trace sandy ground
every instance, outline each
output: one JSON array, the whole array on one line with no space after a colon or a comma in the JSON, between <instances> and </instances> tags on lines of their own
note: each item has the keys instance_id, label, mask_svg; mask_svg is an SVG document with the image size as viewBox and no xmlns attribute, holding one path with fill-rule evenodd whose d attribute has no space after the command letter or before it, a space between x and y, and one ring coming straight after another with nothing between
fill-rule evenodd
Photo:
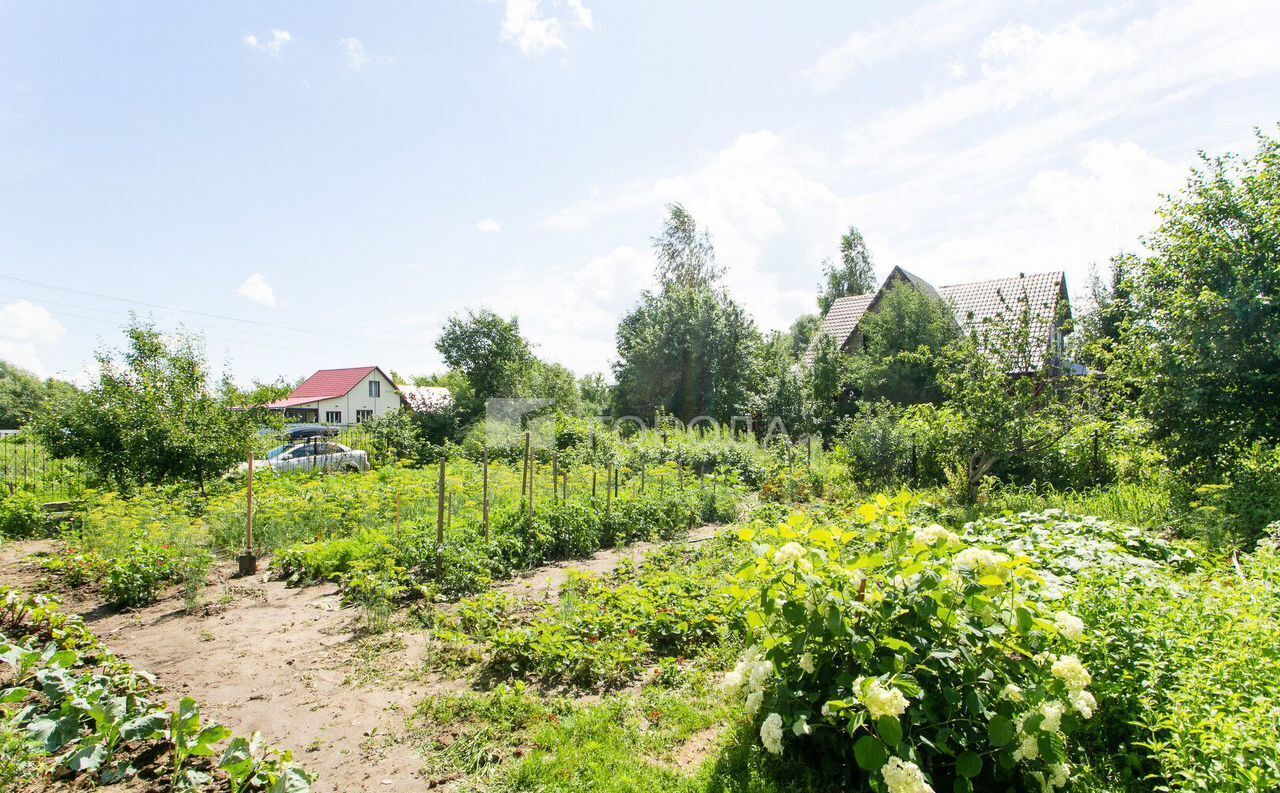
<instances>
[{"instance_id":1,"label":"sandy ground","mask_svg":"<svg viewBox=\"0 0 1280 793\"><path fill-rule=\"evenodd\" d=\"M139 668L151 672L173 700L192 695L210 717L245 736L258 730L269 743L293 752L295 760L320 776L315 791L428 790L443 780L431 780L422 773L424 760L406 737L406 721L418 702L431 694L468 688L466 680L440 679L425 671L426 635L418 630L403 630L362 641L357 634L356 612L342 605L335 585L291 588L264 575L243 579L233 577L230 564L216 567L202 598L206 608L189 615L176 593L141 611L115 612L73 594L63 599L68 609L80 613L113 651ZM655 546L639 543L624 549L605 550L585 560L550 565L502 586L527 597L553 597L571 570L607 572L625 558L637 559ZM0 545L0 583L19 586L28 591L46 591L41 571L28 557L54 548L52 542L34 541ZM684 541L701 541L715 534L716 526L695 528Z\"/></svg>"}]
</instances>

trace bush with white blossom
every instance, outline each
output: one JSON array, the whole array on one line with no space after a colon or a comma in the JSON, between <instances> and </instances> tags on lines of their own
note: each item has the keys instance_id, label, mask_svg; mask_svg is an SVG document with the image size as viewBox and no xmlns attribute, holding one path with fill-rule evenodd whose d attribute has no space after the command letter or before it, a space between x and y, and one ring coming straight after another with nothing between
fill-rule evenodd
<instances>
[{"instance_id":1,"label":"bush with white blossom","mask_svg":"<svg viewBox=\"0 0 1280 793\"><path fill-rule=\"evenodd\" d=\"M773 754L791 752L840 765L843 775L856 767L864 788L887 793L982 790L1013 786L1050 791L1065 786L1071 775L1066 756L1067 739L1099 706L1088 688L1092 678L1074 652L1085 636L1085 624L1055 601L1056 593L1024 555L971 544L941 526L912 526L907 517L913 498L906 494L864 505L849 519L816 521L798 513L779 525L740 530L739 538L753 546L755 556L739 573L734 592L741 600L752 643L725 678L724 690L743 704L756 725L763 748Z\"/></svg>"}]
</instances>

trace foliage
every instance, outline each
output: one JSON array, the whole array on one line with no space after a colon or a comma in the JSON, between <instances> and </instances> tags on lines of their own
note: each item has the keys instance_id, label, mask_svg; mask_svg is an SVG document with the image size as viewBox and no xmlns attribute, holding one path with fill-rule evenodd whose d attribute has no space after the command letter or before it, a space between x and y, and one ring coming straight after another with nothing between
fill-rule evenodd
<instances>
[{"instance_id":1,"label":"foliage","mask_svg":"<svg viewBox=\"0 0 1280 793\"><path fill-rule=\"evenodd\" d=\"M448 366L460 372L470 385L464 405L458 393L453 394L466 416L473 417L480 415L486 400L496 397L512 397L517 395L518 384L533 356L528 344L520 332L518 318L505 319L486 308L449 318L436 344L436 348Z\"/></svg>"},{"instance_id":2,"label":"foliage","mask_svg":"<svg viewBox=\"0 0 1280 793\"><path fill-rule=\"evenodd\" d=\"M42 410L49 399L75 392L75 387L69 383L53 379L42 380L33 373L9 362L0 360L0 429L20 429Z\"/></svg>"},{"instance_id":3,"label":"foliage","mask_svg":"<svg viewBox=\"0 0 1280 793\"><path fill-rule=\"evenodd\" d=\"M257 735L252 738L257 757L249 769L240 760L244 739L232 739L216 769L212 762L217 745L231 737L230 729L202 722L197 702L186 697L172 713L153 698L158 693L147 675L136 672L111 654L79 618L62 613L52 601L0 587L0 661L10 672L0 692L0 711L6 718L1 738L8 743L21 735L20 752L12 769L0 765L0 775L9 774L31 781L49 775L84 778L86 782L107 785L161 770L147 768L167 750L171 764L168 770L170 789L195 790L223 789L217 774L219 768L233 792L260 790L276 793L306 793L314 778L291 763L290 753L264 749Z\"/></svg>"},{"instance_id":4,"label":"foliage","mask_svg":"<svg viewBox=\"0 0 1280 793\"><path fill-rule=\"evenodd\" d=\"M616 409L620 415L647 416L663 411L686 422L700 415L726 419L743 411L755 382L755 360L760 343L759 333L751 317L715 284L719 275L709 237L697 231L693 219L678 205L672 205L666 231L653 241L659 262L658 275L660 290L643 292L639 304L622 319L617 330L617 360L614 365Z\"/></svg>"},{"instance_id":5,"label":"foliage","mask_svg":"<svg viewBox=\"0 0 1280 793\"><path fill-rule=\"evenodd\" d=\"M866 349L852 360L858 365L853 378L855 386L867 399L883 398L903 405L940 399L938 385L938 355L958 337L958 330L951 309L943 300L902 282L894 282L881 296L875 310L864 315L858 326Z\"/></svg>"},{"instance_id":6,"label":"foliage","mask_svg":"<svg viewBox=\"0 0 1280 793\"><path fill-rule=\"evenodd\" d=\"M796 515L781 525L742 530L740 537L753 545L755 558L741 570L739 594L753 642L726 681L726 689L744 698L767 752L797 751L843 775L855 766L861 770L861 788L892 791L947 789L970 790L1031 783L1061 787L1069 776L1066 736L1076 731L1096 707L1087 672L1074 655L1084 627L1074 616L1054 609L1056 594L1027 557L974 545L939 526L913 526L907 517L914 501L905 495L892 499L884 497L858 508L854 530Z\"/></svg>"},{"instance_id":7,"label":"foliage","mask_svg":"<svg viewBox=\"0 0 1280 793\"><path fill-rule=\"evenodd\" d=\"M1117 362L1122 385L1152 425L1154 437L1165 446L1175 467L1193 466L1202 478L1227 466L1237 450L1257 441L1280 441L1280 237L1280 140L1259 132L1257 152L1250 156L1204 157L1201 167L1192 173L1183 192L1168 199L1161 211L1162 225L1143 242L1154 254L1133 260Z\"/></svg>"},{"instance_id":8,"label":"foliage","mask_svg":"<svg viewBox=\"0 0 1280 793\"><path fill-rule=\"evenodd\" d=\"M825 261L823 265L823 283L819 285L818 305L821 314L825 315L836 299L846 296L867 294L875 289L875 277L873 260L862 235L855 226L851 226L841 238L840 247L840 261L838 265Z\"/></svg>"},{"instance_id":9,"label":"foliage","mask_svg":"<svg viewBox=\"0 0 1280 793\"><path fill-rule=\"evenodd\" d=\"M91 388L56 400L32 423L47 448L58 457L77 457L100 479L123 489L142 483L194 482L203 490L207 481L220 475L246 456L254 429L248 416L228 409L228 404L212 395L201 342L194 336L163 334L150 324L135 321L125 328L130 347L119 354L104 350L96 354L100 373Z\"/></svg>"},{"instance_id":10,"label":"foliage","mask_svg":"<svg viewBox=\"0 0 1280 793\"><path fill-rule=\"evenodd\" d=\"M38 498L27 491L17 491L11 494L0 491L0 538L20 539L37 536L43 532L48 523L47 516Z\"/></svg>"},{"instance_id":11,"label":"foliage","mask_svg":"<svg viewBox=\"0 0 1280 793\"><path fill-rule=\"evenodd\" d=\"M1264 535L1268 525L1280 520L1280 445L1266 445L1256 442L1230 463L1221 484L1202 486L1197 490L1199 515L1214 539L1225 538L1232 544L1249 545Z\"/></svg>"}]
</instances>

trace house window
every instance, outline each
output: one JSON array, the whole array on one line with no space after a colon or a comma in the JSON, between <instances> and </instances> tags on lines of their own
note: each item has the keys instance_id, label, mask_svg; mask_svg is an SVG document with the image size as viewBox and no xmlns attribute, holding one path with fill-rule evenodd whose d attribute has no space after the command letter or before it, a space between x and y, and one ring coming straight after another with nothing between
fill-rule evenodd
<instances>
[{"instance_id":1,"label":"house window","mask_svg":"<svg viewBox=\"0 0 1280 793\"><path fill-rule=\"evenodd\" d=\"M328 423L341 423L342 419L341 411L326 411L325 420Z\"/></svg>"},{"instance_id":2,"label":"house window","mask_svg":"<svg viewBox=\"0 0 1280 793\"><path fill-rule=\"evenodd\" d=\"M373 410L362 409L356 411L356 422L359 423L373 418Z\"/></svg>"},{"instance_id":3,"label":"house window","mask_svg":"<svg viewBox=\"0 0 1280 793\"><path fill-rule=\"evenodd\" d=\"M375 398L380 397L380 381L373 380L369 382L369 396Z\"/></svg>"}]
</instances>

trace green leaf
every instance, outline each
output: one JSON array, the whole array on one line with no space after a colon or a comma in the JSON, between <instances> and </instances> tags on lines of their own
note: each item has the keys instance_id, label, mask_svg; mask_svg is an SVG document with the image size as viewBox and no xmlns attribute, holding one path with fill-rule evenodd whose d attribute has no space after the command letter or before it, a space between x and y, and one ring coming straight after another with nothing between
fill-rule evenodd
<instances>
[{"instance_id":1,"label":"green leaf","mask_svg":"<svg viewBox=\"0 0 1280 793\"><path fill-rule=\"evenodd\" d=\"M21 702L35 692L31 689L23 687L16 687L3 690L0 694L0 703L5 704Z\"/></svg>"},{"instance_id":2,"label":"green leaf","mask_svg":"<svg viewBox=\"0 0 1280 793\"><path fill-rule=\"evenodd\" d=\"M285 768L270 789L268 793L309 793L311 780L310 776L297 767L290 766Z\"/></svg>"},{"instance_id":3,"label":"green leaf","mask_svg":"<svg viewBox=\"0 0 1280 793\"><path fill-rule=\"evenodd\" d=\"M996 575L988 574L979 579L978 582L982 586L990 588L998 588L1004 586L1004 579Z\"/></svg>"},{"instance_id":4,"label":"green leaf","mask_svg":"<svg viewBox=\"0 0 1280 793\"><path fill-rule=\"evenodd\" d=\"M958 757L956 763L956 772L962 777L971 779L978 776L982 769L983 761L979 755L972 751L964 751Z\"/></svg>"},{"instance_id":5,"label":"green leaf","mask_svg":"<svg viewBox=\"0 0 1280 793\"><path fill-rule=\"evenodd\" d=\"M79 719L74 716L66 716L61 718L43 717L33 719L27 727L28 734L36 742L43 745L44 751L48 754L54 754L61 750L68 743L80 735Z\"/></svg>"},{"instance_id":6,"label":"green leaf","mask_svg":"<svg viewBox=\"0 0 1280 793\"><path fill-rule=\"evenodd\" d=\"M107 749L102 743L93 743L82 747L65 758L62 764L74 773L92 772L99 768L107 756Z\"/></svg>"},{"instance_id":7,"label":"green leaf","mask_svg":"<svg viewBox=\"0 0 1280 793\"><path fill-rule=\"evenodd\" d=\"M191 754L198 756L211 756L214 752L214 746L232 736L232 731L227 727L215 724L205 728L200 732L191 748Z\"/></svg>"},{"instance_id":8,"label":"green leaf","mask_svg":"<svg viewBox=\"0 0 1280 793\"><path fill-rule=\"evenodd\" d=\"M901 724L898 718L889 716L880 716L876 722L876 732L885 743L891 747L896 747L902 739L903 732Z\"/></svg>"},{"instance_id":9,"label":"green leaf","mask_svg":"<svg viewBox=\"0 0 1280 793\"><path fill-rule=\"evenodd\" d=\"M1003 715L996 715L990 722L988 726L988 733L991 746L997 748L1003 747L1007 745L1012 741L1014 732L1014 726L1011 720Z\"/></svg>"},{"instance_id":10,"label":"green leaf","mask_svg":"<svg viewBox=\"0 0 1280 793\"><path fill-rule=\"evenodd\" d=\"M121 739L128 742L143 741L155 738L162 734L168 724L169 716L165 711L155 711L141 716L126 722L121 728Z\"/></svg>"},{"instance_id":11,"label":"green leaf","mask_svg":"<svg viewBox=\"0 0 1280 793\"><path fill-rule=\"evenodd\" d=\"M892 637L886 637L880 640L880 645L896 652L907 651L913 649L909 643Z\"/></svg>"},{"instance_id":12,"label":"green leaf","mask_svg":"<svg viewBox=\"0 0 1280 793\"><path fill-rule=\"evenodd\" d=\"M888 753L883 743L873 735L863 735L854 745L855 759L859 767L868 772L878 771L887 761Z\"/></svg>"}]
</instances>

